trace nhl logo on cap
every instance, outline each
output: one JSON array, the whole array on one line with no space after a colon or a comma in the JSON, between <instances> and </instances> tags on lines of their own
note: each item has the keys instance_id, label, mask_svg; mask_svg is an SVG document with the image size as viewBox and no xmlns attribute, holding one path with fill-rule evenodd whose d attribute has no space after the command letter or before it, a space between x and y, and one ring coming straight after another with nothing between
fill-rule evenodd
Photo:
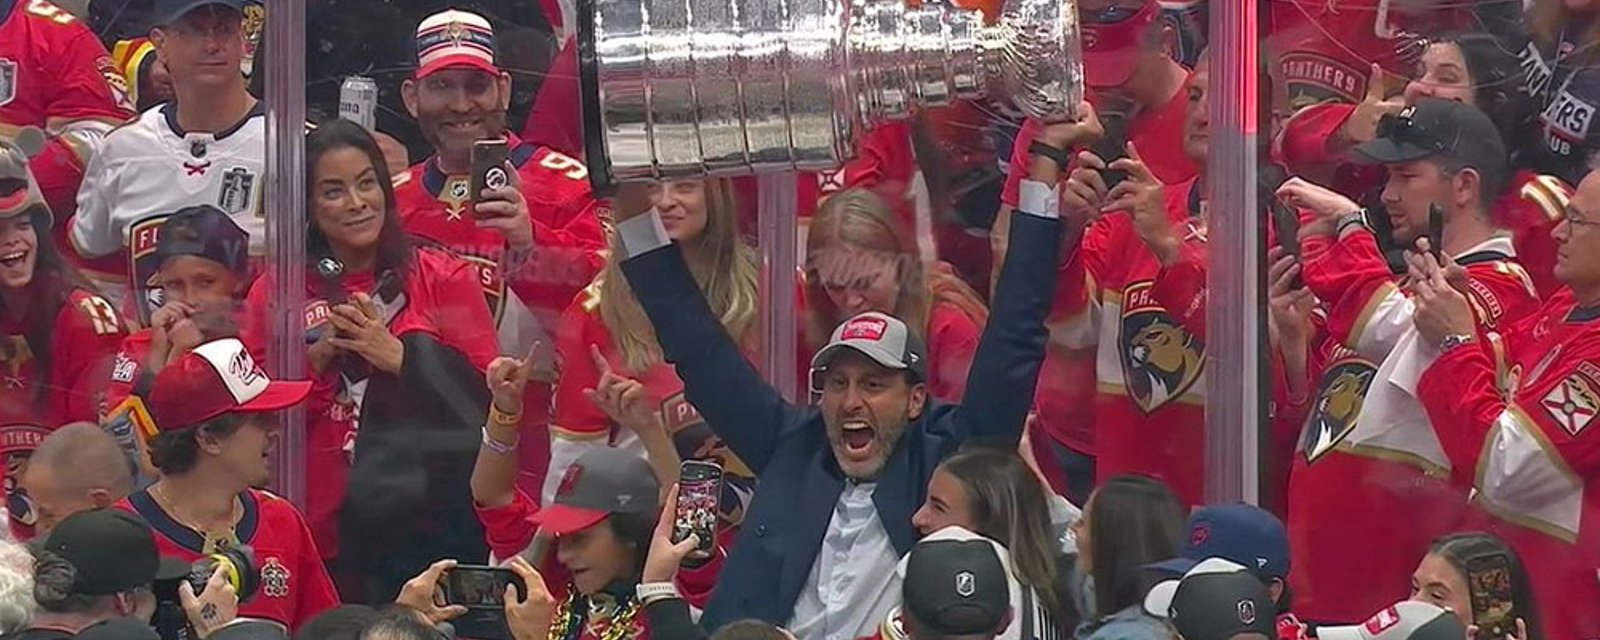
<instances>
[{"instance_id":1,"label":"nhl logo on cap","mask_svg":"<svg viewBox=\"0 0 1600 640\"><path fill-rule=\"evenodd\" d=\"M1242 624L1249 625L1254 623L1258 619L1254 602L1250 600L1240 600L1237 604L1238 619Z\"/></svg>"},{"instance_id":2,"label":"nhl logo on cap","mask_svg":"<svg viewBox=\"0 0 1600 640\"><path fill-rule=\"evenodd\" d=\"M841 340L861 339L877 341L882 339L887 329L887 322L877 318L866 317L852 320L846 326L840 336Z\"/></svg>"},{"instance_id":3,"label":"nhl logo on cap","mask_svg":"<svg viewBox=\"0 0 1600 640\"><path fill-rule=\"evenodd\" d=\"M963 597L970 597L976 592L975 577L971 571L962 571L955 576L955 586L957 594Z\"/></svg>"}]
</instances>

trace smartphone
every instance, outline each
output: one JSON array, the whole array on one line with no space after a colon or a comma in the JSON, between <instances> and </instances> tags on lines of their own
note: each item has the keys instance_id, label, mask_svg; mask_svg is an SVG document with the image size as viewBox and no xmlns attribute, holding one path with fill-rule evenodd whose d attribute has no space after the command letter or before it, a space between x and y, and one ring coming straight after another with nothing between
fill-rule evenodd
<instances>
[{"instance_id":1,"label":"smartphone","mask_svg":"<svg viewBox=\"0 0 1600 640\"><path fill-rule=\"evenodd\" d=\"M1127 117L1121 114L1109 112L1098 114L1105 134L1090 148L1092 152L1103 160L1108 166L1116 160L1126 157L1126 133ZM1127 172L1123 170L1108 169L1100 172L1108 190L1127 178Z\"/></svg>"},{"instance_id":2,"label":"smartphone","mask_svg":"<svg viewBox=\"0 0 1600 640\"><path fill-rule=\"evenodd\" d=\"M509 569L478 565L458 565L447 573L443 582L444 597L448 604L459 605L472 609L485 609L504 610L506 585L514 585L519 598L526 599L527 586L519 576Z\"/></svg>"},{"instance_id":3,"label":"smartphone","mask_svg":"<svg viewBox=\"0 0 1600 640\"><path fill-rule=\"evenodd\" d=\"M698 546L690 554L690 558L709 558L715 546L723 479L723 466L715 460L684 460L681 465L672 541L680 542L692 534L698 535Z\"/></svg>"},{"instance_id":4,"label":"smartphone","mask_svg":"<svg viewBox=\"0 0 1600 640\"><path fill-rule=\"evenodd\" d=\"M504 138L477 141L473 143L471 154L470 200L475 204L479 202L483 190L487 188L500 188L510 183L506 167L508 156L508 141Z\"/></svg>"},{"instance_id":5,"label":"smartphone","mask_svg":"<svg viewBox=\"0 0 1600 640\"><path fill-rule=\"evenodd\" d=\"M1505 554L1495 553L1469 558L1466 563L1467 579L1472 608L1472 621L1482 630L1479 637L1504 638L1515 634L1516 613L1512 590L1510 558Z\"/></svg>"},{"instance_id":6,"label":"smartphone","mask_svg":"<svg viewBox=\"0 0 1600 640\"><path fill-rule=\"evenodd\" d=\"M1429 211L1429 220L1428 235L1431 253L1438 264L1443 265L1442 249L1443 217L1442 208L1436 203L1431 203Z\"/></svg>"}]
</instances>

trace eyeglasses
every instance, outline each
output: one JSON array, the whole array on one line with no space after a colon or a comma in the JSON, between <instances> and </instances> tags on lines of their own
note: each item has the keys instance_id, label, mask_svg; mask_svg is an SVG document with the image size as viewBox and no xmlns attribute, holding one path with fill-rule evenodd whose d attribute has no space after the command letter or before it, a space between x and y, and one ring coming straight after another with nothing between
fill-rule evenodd
<instances>
[{"instance_id":1,"label":"eyeglasses","mask_svg":"<svg viewBox=\"0 0 1600 640\"><path fill-rule=\"evenodd\" d=\"M1403 112L1399 114L1389 114L1381 117L1376 130L1378 137L1390 140L1397 143L1406 143L1421 147L1433 153L1444 153L1450 151L1450 145L1422 124L1416 122L1410 115Z\"/></svg>"}]
</instances>

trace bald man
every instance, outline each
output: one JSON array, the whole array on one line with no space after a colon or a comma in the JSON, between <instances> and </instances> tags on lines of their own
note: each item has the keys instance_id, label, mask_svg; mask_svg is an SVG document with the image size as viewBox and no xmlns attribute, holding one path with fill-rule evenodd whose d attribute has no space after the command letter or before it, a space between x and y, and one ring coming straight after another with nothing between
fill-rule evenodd
<instances>
[{"instance_id":1,"label":"bald man","mask_svg":"<svg viewBox=\"0 0 1600 640\"><path fill-rule=\"evenodd\" d=\"M77 512L110 506L130 494L134 488L134 480L127 457L113 436L91 423L73 423L58 429L43 440L30 459L23 480L23 486L35 507L37 535L44 536L62 519Z\"/></svg>"}]
</instances>

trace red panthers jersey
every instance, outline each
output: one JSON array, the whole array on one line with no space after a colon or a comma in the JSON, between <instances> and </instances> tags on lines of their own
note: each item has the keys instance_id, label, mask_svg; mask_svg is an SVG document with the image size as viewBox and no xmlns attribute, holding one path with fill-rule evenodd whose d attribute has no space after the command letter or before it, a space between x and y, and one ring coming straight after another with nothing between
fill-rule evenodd
<instances>
[{"instance_id":1,"label":"red panthers jersey","mask_svg":"<svg viewBox=\"0 0 1600 640\"><path fill-rule=\"evenodd\" d=\"M304 520L292 503L266 491L251 489L238 495L243 512L234 529L235 543L252 547L260 578L258 590L254 597L239 607L239 617L274 621L293 630L322 612L337 606L340 601ZM152 527L160 555L191 563L212 552L205 535L177 521L162 508L146 488L117 503L116 507L139 515Z\"/></svg>"},{"instance_id":2,"label":"red panthers jersey","mask_svg":"<svg viewBox=\"0 0 1600 640\"><path fill-rule=\"evenodd\" d=\"M72 210L92 141L133 116L124 81L104 46L78 18L46 0L0 0L0 139L13 137L24 127L36 127L49 136L50 142L29 165L58 220L64 220Z\"/></svg>"},{"instance_id":3,"label":"red panthers jersey","mask_svg":"<svg viewBox=\"0 0 1600 640\"><path fill-rule=\"evenodd\" d=\"M36 515L29 500L16 486L31 454L43 438L60 426L77 421L96 422L105 411L105 392L113 357L126 332L110 302L85 290L76 290L57 313L48 354L35 353L23 334L25 327L0 318L0 453L6 465L4 479L13 536L19 539L31 538ZM40 366L47 363L48 371Z\"/></svg>"}]
</instances>

